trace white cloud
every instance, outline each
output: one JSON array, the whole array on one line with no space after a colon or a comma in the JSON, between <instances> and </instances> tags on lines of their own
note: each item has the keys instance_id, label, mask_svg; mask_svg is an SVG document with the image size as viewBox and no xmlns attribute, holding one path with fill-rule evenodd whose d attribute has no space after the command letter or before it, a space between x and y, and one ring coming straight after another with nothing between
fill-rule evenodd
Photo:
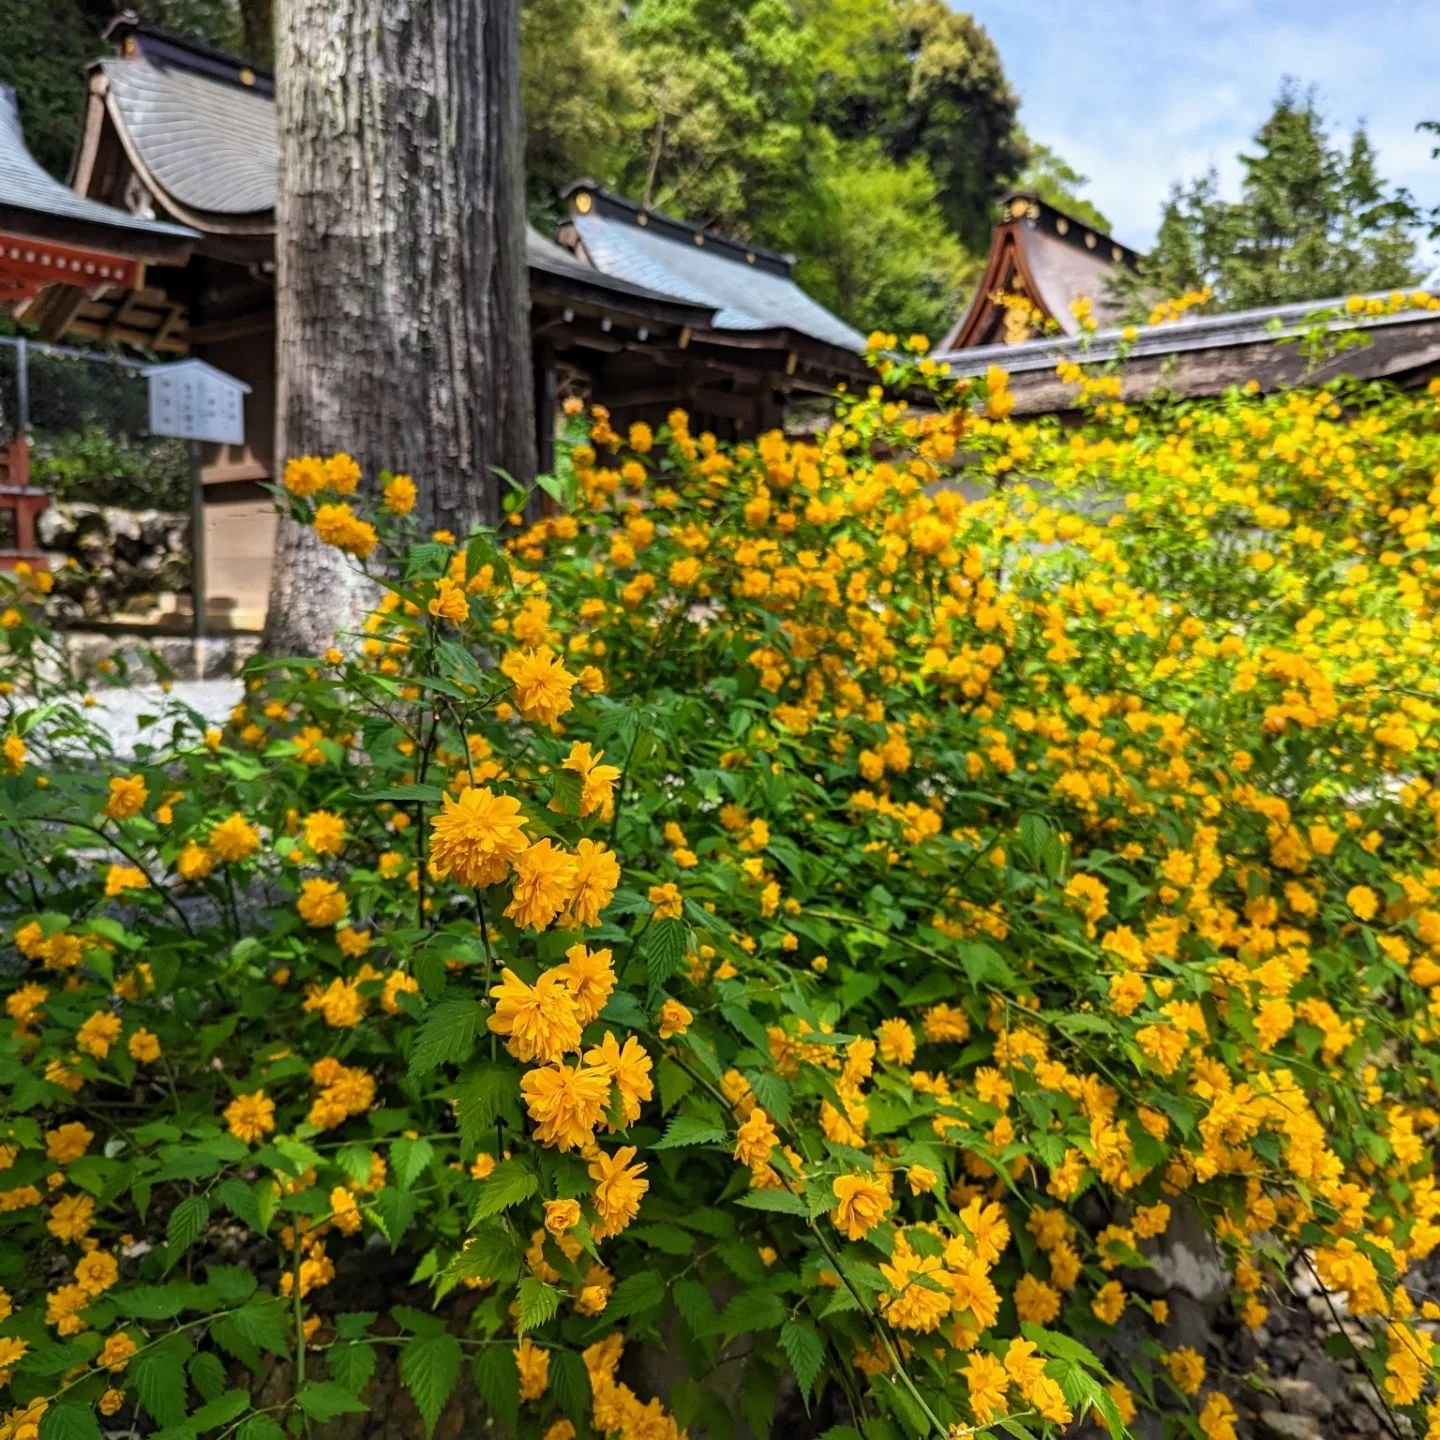
<instances>
[{"instance_id":1,"label":"white cloud","mask_svg":"<svg viewBox=\"0 0 1440 1440\"><path fill-rule=\"evenodd\" d=\"M1433 57L1440 52L1440 6L1420 0L1375 0L1364 6L1341 0L1095 0L968 0L967 6L990 32L1021 99L1021 119L1030 132L1091 178L1087 193L1110 218L1117 238L1142 248L1150 243L1169 186L1216 166L1228 194L1238 186L1241 171L1237 156L1266 115L1285 75L1316 86L1322 108L1338 130L1366 120L1386 178L1409 187L1423 205L1440 202L1440 162L1430 160L1431 138L1414 132L1416 121L1440 117L1440 98L1433 85Z\"/></svg>"}]
</instances>

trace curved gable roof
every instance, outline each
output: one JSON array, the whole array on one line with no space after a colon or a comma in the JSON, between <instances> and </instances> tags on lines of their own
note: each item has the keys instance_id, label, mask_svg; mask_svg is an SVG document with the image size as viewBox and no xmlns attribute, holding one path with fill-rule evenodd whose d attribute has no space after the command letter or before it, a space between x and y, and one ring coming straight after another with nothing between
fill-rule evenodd
<instances>
[{"instance_id":1,"label":"curved gable roof","mask_svg":"<svg viewBox=\"0 0 1440 1440\"><path fill-rule=\"evenodd\" d=\"M274 101L267 95L215 80L205 75L141 57L100 62L110 111L136 166L178 213L244 218L272 225L277 185L278 136Z\"/></svg>"},{"instance_id":2,"label":"curved gable roof","mask_svg":"<svg viewBox=\"0 0 1440 1440\"><path fill-rule=\"evenodd\" d=\"M147 257L162 249L169 254L180 243L199 238L186 227L150 220L79 195L47 174L26 148L14 91L0 84L0 225L7 223L5 216L30 215L74 224L83 228L96 246L113 245L123 253Z\"/></svg>"},{"instance_id":3,"label":"curved gable roof","mask_svg":"<svg viewBox=\"0 0 1440 1440\"><path fill-rule=\"evenodd\" d=\"M855 354L864 350L866 338L807 294L790 275L791 258L738 242L645 208L584 182L575 182L565 191L570 201L569 221L588 259L600 272L714 308L716 330L748 332L789 330Z\"/></svg>"}]
</instances>

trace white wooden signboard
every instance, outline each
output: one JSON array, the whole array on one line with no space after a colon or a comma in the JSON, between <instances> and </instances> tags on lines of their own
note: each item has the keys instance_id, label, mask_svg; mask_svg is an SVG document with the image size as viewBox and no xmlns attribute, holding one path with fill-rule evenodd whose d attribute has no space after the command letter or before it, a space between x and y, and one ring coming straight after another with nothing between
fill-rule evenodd
<instances>
[{"instance_id":1,"label":"white wooden signboard","mask_svg":"<svg viewBox=\"0 0 1440 1440\"><path fill-rule=\"evenodd\" d=\"M143 373L149 386L149 429L153 435L235 445L244 444L243 398L252 387L198 359L148 367Z\"/></svg>"}]
</instances>

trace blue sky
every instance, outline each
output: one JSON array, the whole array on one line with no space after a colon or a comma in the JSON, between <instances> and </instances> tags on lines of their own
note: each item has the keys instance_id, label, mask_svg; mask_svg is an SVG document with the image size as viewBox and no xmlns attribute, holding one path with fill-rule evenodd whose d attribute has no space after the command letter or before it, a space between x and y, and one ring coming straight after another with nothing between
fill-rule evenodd
<instances>
[{"instance_id":1,"label":"blue sky","mask_svg":"<svg viewBox=\"0 0 1440 1440\"><path fill-rule=\"evenodd\" d=\"M1385 177L1408 188L1425 207L1440 203L1440 162L1429 159L1433 137L1415 132L1416 121L1440 118L1440 0L958 0L990 33L1021 99L1021 122L1091 180L1085 191L1111 220L1115 237L1140 249L1150 245L1169 184L1217 165L1225 194L1236 195L1240 171L1235 157L1264 118L1284 76L1317 86L1322 110L1338 130L1366 120Z\"/></svg>"}]
</instances>

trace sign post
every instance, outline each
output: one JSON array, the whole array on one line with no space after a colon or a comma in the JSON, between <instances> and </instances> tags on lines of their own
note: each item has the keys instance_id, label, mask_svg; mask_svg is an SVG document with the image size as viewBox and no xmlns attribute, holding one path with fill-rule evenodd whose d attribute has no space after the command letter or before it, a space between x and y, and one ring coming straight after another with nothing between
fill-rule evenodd
<instances>
[{"instance_id":1,"label":"sign post","mask_svg":"<svg viewBox=\"0 0 1440 1440\"><path fill-rule=\"evenodd\" d=\"M251 386L197 359L149 367L142 372L148 383L150 433L188 440L190 489L192 568L192 635L198 643L206 634L206 594L204 492L200 461L200 442L231 445L244 445L243 397L250 392ZM197 676L203 671L197 643Z\"/></svg>"},{"instance_id":2,"label":"sign post","mask_svg":"<svg viewBox=\"0 0 1440 1440\"><path fill-rule=\"evenodd\" d=\"M205 639L208 586L205 558L205 535L204 494L200 458L200 441L192 438L187 443L189 463L192 569L192 636L197 642Z\"/></svg>"}]
</instances>

